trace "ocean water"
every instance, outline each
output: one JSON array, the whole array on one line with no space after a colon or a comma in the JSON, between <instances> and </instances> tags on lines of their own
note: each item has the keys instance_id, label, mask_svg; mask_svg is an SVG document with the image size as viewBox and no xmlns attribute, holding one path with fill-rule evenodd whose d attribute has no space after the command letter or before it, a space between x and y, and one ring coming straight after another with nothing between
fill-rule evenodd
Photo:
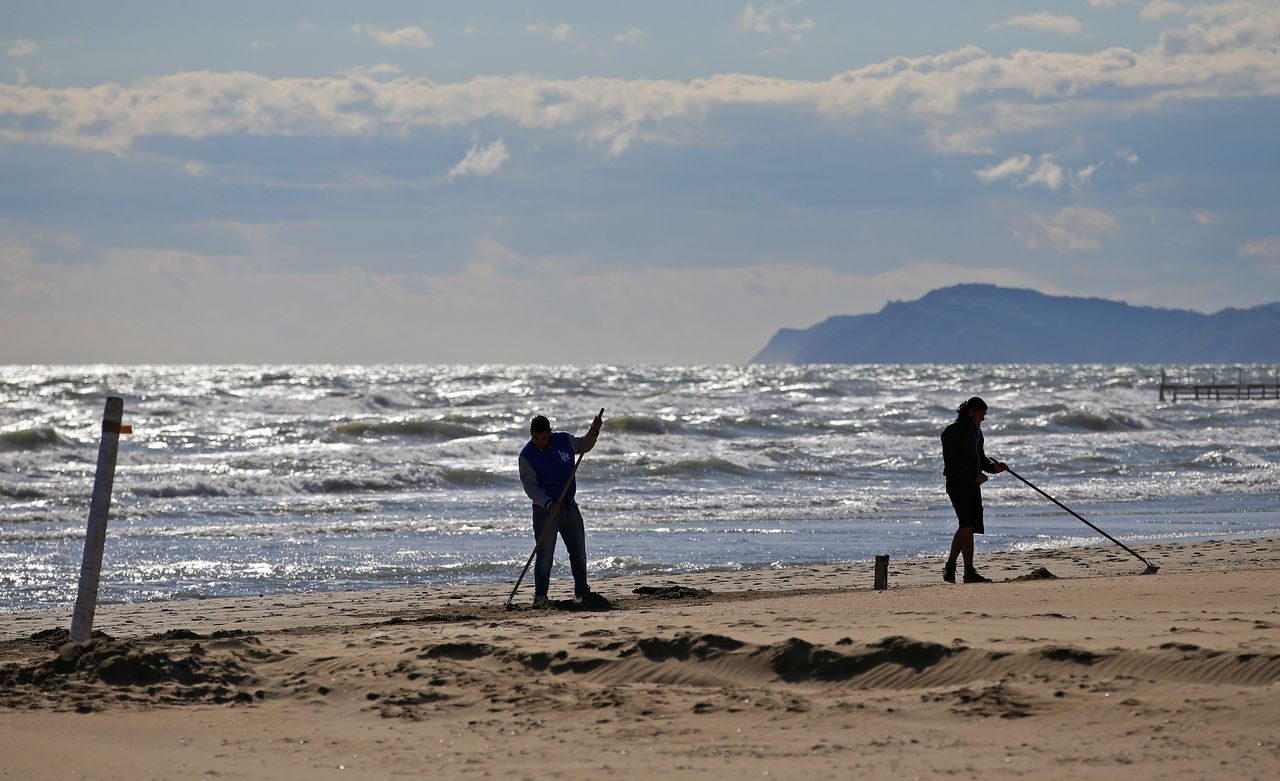
<instances>
[{"instance_id":1,"label":"ocean water","mask_svg":"<svg viewBox=\"0 0 1280 781\"><path fill-rule=\"evenodd\" d=\"M121 438L101 588L103 602L138 601L430 584L513 582L533 546L528 503L518 481L516 462L532 414L547 414L556 429L583 434L597 410L605 408L605 431L579 472L579 498L587 524L592 576L744 569L945 553L955 524L942 479L939 435L964 397L981 394L991 406L984 429L991 454L1123 541L1135 543L1274 535L1280 527L1280 401L1159 403L1156 386L1161 366L635 366L474 366L0 366L0 610L63 606L74 602L105 397L121 395L133 434ZM988 530L978 550L1111 544L1006 474L985 485ZM561 547L555 578L568 577Z\"/></svg>"}]
</instances>

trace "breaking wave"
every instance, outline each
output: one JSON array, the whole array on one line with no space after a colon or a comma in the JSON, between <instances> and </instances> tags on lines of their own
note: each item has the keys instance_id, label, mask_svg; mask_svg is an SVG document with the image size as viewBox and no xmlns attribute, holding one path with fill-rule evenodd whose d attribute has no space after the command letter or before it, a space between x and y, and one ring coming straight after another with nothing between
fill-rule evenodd
<instances>
[{"instance_id":1,"label":"breaking wave","mask_svg":"<svg viewBox=\"0 0 1280 781\"><path fill-rule=\"evenodd\" d=\"M53 448L73 446L73 443L62 436L53 427L39 427L0 433L0 450L25 451L35 451Z\"/></svg>"},{"instance_id":2,"label":"breaking wave","mask_svg":"<svg viewBox=\"0 0 1280 781\"><path fill-rule=\"evenodd\" d=\"M456 439L483 435L485 432L469 426L441 420L405 420L403 421L372 421L364 422L356 421L339 424L333 428L336 433L343 436L363 438L375 438L387 436L445 440Z\"/></svg>"}]
</instances>

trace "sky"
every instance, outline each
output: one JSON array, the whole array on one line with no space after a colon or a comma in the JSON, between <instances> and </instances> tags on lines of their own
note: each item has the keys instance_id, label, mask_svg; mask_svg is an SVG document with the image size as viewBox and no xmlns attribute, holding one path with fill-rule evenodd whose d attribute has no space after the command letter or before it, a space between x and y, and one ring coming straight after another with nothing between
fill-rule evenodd
<instances>
[{"instance_id":1,"label":"sky","mask_svg":"<svg viewBox=\"0 0 1280 781\"><path fill-rule=\"evenodd\" d=\"M113 2L48 0L0 7L0 363L327 363L744 364L781 327L806 327L833 315L860 314L946 286L973 281L1207 312L1280 301L1280 1L1060 0L979 3L846 0L579 2Z\"/></svg>"}]
</instances>

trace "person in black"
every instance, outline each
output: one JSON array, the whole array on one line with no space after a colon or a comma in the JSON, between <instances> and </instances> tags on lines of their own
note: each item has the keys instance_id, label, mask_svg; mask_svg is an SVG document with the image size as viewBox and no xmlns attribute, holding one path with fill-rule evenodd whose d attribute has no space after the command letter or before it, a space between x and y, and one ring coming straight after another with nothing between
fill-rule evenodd
<instances>
[{"instance_id":1,"label":"person in black","mask_svg":"<svg viewBox=\"0 0 1280 781\"><path fill-rule=\"evenodd\" d=\"M997 473L1007 470L1005 463L992 460L985 455L983 434L980 427L989 406L979 397L974 396L959 406L957 419L945 429L941 435L947 493L955 510L958 520L958 528L953 538L950 554L944 569L943 577L946 582L954 583L957 558L962 554L965 562L963 583L981 583L991 581L978 573L973 564L974 548L973 534L984 534L982 497L980 486L988 479L984 472Z\"/></svg>"}]
</instances>

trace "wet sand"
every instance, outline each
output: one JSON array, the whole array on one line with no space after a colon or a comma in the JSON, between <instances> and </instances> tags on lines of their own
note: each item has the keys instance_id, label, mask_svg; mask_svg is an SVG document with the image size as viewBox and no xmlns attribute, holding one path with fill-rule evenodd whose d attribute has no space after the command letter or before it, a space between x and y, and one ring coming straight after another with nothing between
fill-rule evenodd
<instances>
[{"instance_id":1,"label":"wet sand","mask_svg":"<svg viewBox=\"0 0 1280 781\"><path fill-rule=\"evenodd\" d=\"M982 560L995 584L943 585L938 560L891 561L889 591L872 591L872 562L752 572L599 580L594 585L613 604L610 610L530 609L527 586L515 611L502 609L509 586L424 588L100 606L95 627L104 635L87 647L64 646L69 610L0 614L0 778L413 778L776 777L780 778L913 777L1275 778L1280 769L1280 540L1148 545L1137 550L1162 569L1144 577L1142 564L1115 547L1000 553ZM558 580L551 596L566 598L571 585ZM1054 578L1030 578L1041 567Z\"/></svg>"}]
</instances>

